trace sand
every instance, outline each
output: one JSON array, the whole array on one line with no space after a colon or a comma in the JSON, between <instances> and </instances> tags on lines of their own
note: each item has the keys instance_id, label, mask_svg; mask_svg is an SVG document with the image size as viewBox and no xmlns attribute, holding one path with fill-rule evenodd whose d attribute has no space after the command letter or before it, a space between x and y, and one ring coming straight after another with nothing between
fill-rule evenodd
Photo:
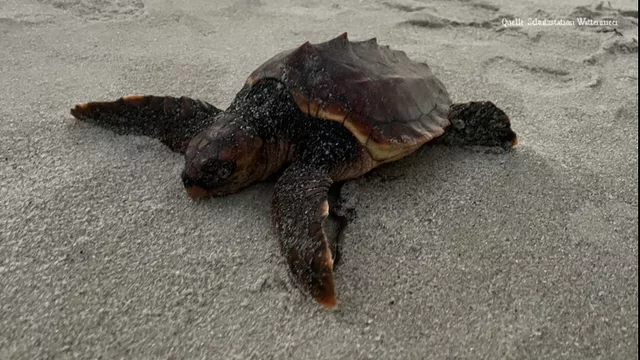
<instances>
[{"instance_id":1,"label":"sand","mask_svg":"<svg viewBox=\"0 0 640 360\"><path fill-rule=\"evenodd\" d=\"M638 103L637 2L536 1L519 4L509 1L340 1L246 0L242 1L78 0L3 0L0 6L0 359L88 358L345 359L592 359L630 359L638 356ZM332 38L346 30L352 40L372 37L429 64L457 101L492 100L510 115L521 146L511 153L428 145L414 154L345 185L343 194L358 216L346 231L341 262L336 275L339 309L329 313L298 293L290 283L270 225L269 208L273 183L260 184L234 196L196 203L186 198L179 179L183 159L149 138L124 136L73 121L68 109L79 101L112 99L131 93L193 96L226 107L252 69L282 49ZM527 19L574 19L617 20L617 33L606 26L526 25Z\"/></svg>"}]
</instances>

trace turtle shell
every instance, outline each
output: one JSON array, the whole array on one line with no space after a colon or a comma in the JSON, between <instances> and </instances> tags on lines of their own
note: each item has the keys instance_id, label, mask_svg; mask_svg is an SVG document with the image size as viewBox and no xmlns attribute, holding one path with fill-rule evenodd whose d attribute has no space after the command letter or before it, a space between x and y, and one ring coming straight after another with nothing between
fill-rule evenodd
<instances>
[{"instance_id":1,"label":"turtle shell","mask_svg":"<svg viewBox=\"0 0 640 360\"><path fill-rule=\"evenodd\" d=\"M267 78L275 79L285 84L299 107L308 116L337 122L346 127L369 152L378 163L399 159L415 150L428 141L441 135L449 124L447 116L451 100L445 87L433 74L427 64L411 61L404 52L392 50L387 46L379 46L375 38L359 42L350 42L345 33L325 43L313 44L307 42L297 48L282 52L271 58L252 73L247 80L247 86L253 86Z\"/></svg>"}]
</instances>

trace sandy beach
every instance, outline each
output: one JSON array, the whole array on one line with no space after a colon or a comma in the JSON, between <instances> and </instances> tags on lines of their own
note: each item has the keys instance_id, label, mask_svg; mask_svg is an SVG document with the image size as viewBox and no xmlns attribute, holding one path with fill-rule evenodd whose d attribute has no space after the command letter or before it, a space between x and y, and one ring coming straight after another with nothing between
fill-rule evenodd
<instances>
[{"instance_id":1,"label":"sandy beach","mask_svg":"<svg viewBox=\"0 0 640 360\"><path fill-rule=\"evenodd\" d=\"M145 0L3 0L0 5L0 359L128 358L135 359L629 359L638 357L638 6L634 1L480 1L359 0L333 1L255 0L179 1ZM309 41L323 42L346 31L353 41L377 37L378 42L406 52L414 60L426 62L447 87L454 101L491 100L509 114L521 145L513 153L429 144L403 160L382 167L344 186L342 194L358 215L347 228L336 275L339 309L327 312L297 291L290 281L269 220L273 182L256 185L236 195L198 202L188 199L180 182L183 158L150 138L121 135L73 120L68 110L78 102L115 99L125 94L186 95L226 108L253 69L278 52Z\"/></svg>"}]
</instances>

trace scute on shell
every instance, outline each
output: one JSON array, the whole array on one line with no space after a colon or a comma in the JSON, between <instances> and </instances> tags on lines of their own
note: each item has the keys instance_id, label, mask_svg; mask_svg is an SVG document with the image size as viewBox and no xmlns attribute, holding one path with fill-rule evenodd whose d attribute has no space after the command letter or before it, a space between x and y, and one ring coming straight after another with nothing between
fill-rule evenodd
<instances>
[{"instance_id":1,"label":"scute on shell","mask_svg":"<svg viewBox=\"0 0 640 360\"><path fill-rule=\"evenodd\" d=\"M381 163L398 159L413 151L425 143L441 135L449 124L447 117L451 100L445 87L433 74L426 64L413 61L402 51L392 50L387 46L379 46L375 38L357 42L349 41L346 33L324 43L314 44L307 42L297 48L281 52L256 69L248 78L247 85L252 86L264 79L271 78L282 82L287 86L300 110L309 116L338 122L347 128L369 152L375 160Z\"/></svg>"}]
</instances>

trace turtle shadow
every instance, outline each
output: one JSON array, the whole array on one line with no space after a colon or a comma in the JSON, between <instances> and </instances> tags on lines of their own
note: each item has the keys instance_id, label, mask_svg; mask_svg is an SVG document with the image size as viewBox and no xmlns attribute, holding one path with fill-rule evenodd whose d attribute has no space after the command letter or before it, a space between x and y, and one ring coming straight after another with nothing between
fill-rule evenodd
<instances>
[{"instance_id":1,"label":"turtle shadow","mask_svg":"<svg viewBox=\"0 0 640 360\"><path fill-rule=\"evenodd\" d=\"M583 217L577 210L584 202L581 197L586 188L578 186L565 169L526 146L508 153L491 149L463 148L429 144L402 160L385 165L358 179L345 183L341 195L349 206L356 209L358 217L345 228L341 242L341 257L335 273L340 310L334 318L348 323L354 317L372 318L400 312L407 319L420 312L445 322L443 304L461 304L492 299L474 298L468 291L488 281L506 297L512 296L504 283L488 278L491 274L516 268L515 261L526 263L539 258L552 258L554 249L545 247L542 237L555 237L559 244L570 240L566 224L579 228ZM289 307L313 309L316 304L299 295L288 281L285 263L279 252L275 235L269 229L270 198L277 176L230 196L191 203L179 185L180 155L162 150L162 155L152 163L159 164L169 173L164 179L175 178L164 203L171 204L174 196L186 200L176 207L189 222L180 224L187 230L174 235L183 240L171 242L171 250L181 251L221 274L232 274L220 281L220 287L232 289L237 279L250 279L247 292L252 298L284 303ZM112 159L142 149L150 154L165 147L158 142L140 137L114 135L104 136L111 131L83 125L69 132L80 143L78 150L90 148L106 149ZM177 268L188 265L184 255L176 256ZM148 213L171 219L161 208ZM595 210L585 212L594 219L600 215ZM133 159L125 158L120 162L126 166ZM149 185L142 180L135 187ZM167 158L172 164L162 165ZM477 269L472 274L464 269Z\"/></svg>"},{"instance_id":2,"label":"turtle shadow","mask_svg":"<svg viewBox=\"0 0 640 360\"><path fill-rule=\"evenodd\" d=\"M375 308L379 311L398 303L398 298L417 306L430 299L430 285L445 280L449 273L458 273L460 267L477 266L478 254L486 253L494 257L525 250L534 251L538 239L531 236L535 233L562 233L570 215L580 207L580 196L573 181L562 169L531 149L524 147L507 153L429 144L403 160L378 168L367 178L357 179L345 185L344 194L356 207L359 216L345 231L341 263L336 273L336 283L346 312ZM442 293L449 302L455 302L465 284L459 282L457 291ZM489 268L497 265L481 260L482 266ZM392 181L370 181L392 177Z\"/></svg>"}]
</instances>

